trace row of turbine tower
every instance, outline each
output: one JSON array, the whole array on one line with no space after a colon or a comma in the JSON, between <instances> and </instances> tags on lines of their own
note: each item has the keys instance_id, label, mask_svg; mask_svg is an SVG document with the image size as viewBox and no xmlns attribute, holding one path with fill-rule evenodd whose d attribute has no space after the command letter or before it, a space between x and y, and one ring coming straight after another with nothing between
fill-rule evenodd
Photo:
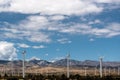
<instances>
[{"instance_id":1,"label":"row of turbine tower","mask_svg":"<svg viewBox=\"0 0 120 80\"><path fill-rule=\"evenodd\" d=\"M25 49L22 53L23 60L22 61L22 77L25 78L25 56L26 52ZM67 73L66 71L67 75L66 73L68 79L70 76L70 54L67 54L66 58L67 60L67 67L66 65L67 69ZM99 70L99 74L102 79L103 76L103 67L102 63L103 61L103 57L100 57L99 60L99 65L100 63ZM85 67L84 71L85 73L85 77L87 74L87 67ZM12 76L13 74L13 64L11 64L12 72ZM118 67L118 75L120 75L119 71L120 73L119 69L120 70ZM97 69L95 67L95 74L96 76L96 71ZM106 69L104 70L105 72L105 76L106 74ZM110 70L109 68L109 72L110 74Z\"/></svg>"},{"instance_id":2,"label":"row of turbine tower","mask_svg":"<svg viewBox=\"0 0 120 80\"><path fill-rule=\"evenodd\" d=\"M100 63L99 70L99 74L102 79L103 76L103 67L102 63L103 61L103 57L99 57L99 65ZM69 69L70 65L70 54L68 54L67 57L67 78L71 77L70 76L70 69L69 71L70 67ZM87 74L87 69L86 71L87 67L85 67L84 71L85 73L85 77ZM118 75L120 75L120 70L118 66ZM106 67L105 69L105 77L106 75ZM96 67L95 69L95 76L96 74ZM109 69L109 74L110 72L110 67Z\"/></svg>"}]
</instances>

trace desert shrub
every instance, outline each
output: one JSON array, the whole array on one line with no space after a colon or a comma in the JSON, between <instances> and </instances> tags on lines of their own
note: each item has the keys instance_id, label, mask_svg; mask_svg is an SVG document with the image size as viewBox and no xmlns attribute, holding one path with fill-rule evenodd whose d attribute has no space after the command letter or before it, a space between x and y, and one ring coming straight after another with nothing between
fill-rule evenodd
<instances>
[{"instance_id":1,"label":"desert shrub","mask_svg":"<svg viewBox=\"0 0 120 80\"><path fill-rule=\"evenodd\" d=\"M62 74L60 78L60 80L69 80L66 76L65 74Z\"/></svg>"},{"instance_id":2,"label":"desert shrub","mask_svg":"<svg viewBox=\"0 0 120 80\"><path fill-rule=\"evenodd\" d=\"M17 78L12 77L11 78L7 78L7 80L19 80L19 78L15 77Z\"/></svg>"},{"instance_id":3,"label":"desert shrub","mask_svg":"<svg viewBox=\"0 0 120 80\"><path fill-rule=\"evenodd\" d=\"M5 72L4 77L8 77L8 76Z\"/></svg>"}]
</instances>

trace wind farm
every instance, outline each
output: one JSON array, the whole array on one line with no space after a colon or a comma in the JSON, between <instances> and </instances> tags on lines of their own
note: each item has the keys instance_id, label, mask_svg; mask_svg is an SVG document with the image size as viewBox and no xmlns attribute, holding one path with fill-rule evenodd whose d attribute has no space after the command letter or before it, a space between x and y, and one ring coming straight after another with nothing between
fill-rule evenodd
<instances>
[{"instance_id":1,"label":"wind farm","mask_svg":"<svg viewBox=\"0 0 120 80\"><path fill-rule=\"evenodd\" d=\"M26 51L23 51L21 55L23 56L23 60L18 60L8 61L0 60L0 79L10 80L14 79L16 80L23 79L32 80L36 79L44 80L51 79L52 76L52 79L56 79L58 80L64 78L66 80L74 79L81 80L87 80L85 79L89 78L108 80L108 78L111 78L113 80L119 80L120 78L119 70L120 64L120 62L105 62L103 61L103 57L99 57L98 60L98 61L87 60L85 61L79 61L70 59L70 54L66 54L68 55L63 59L54 62L50 62L45 60L40 60L34 59L27 61L26 62L25 55L27 56L27 55ZM12 63L12 67L11 65Z\"/></svg>"},{"instance_id":2,"label":"wind farm","mask_svg":"<svg viewBox=\"0 0 120 80\"><path fill-rule=\"evenodd\" d=\"M120 80L120 0L0 0L0 80Z\"/></svg>"}]
</instances>

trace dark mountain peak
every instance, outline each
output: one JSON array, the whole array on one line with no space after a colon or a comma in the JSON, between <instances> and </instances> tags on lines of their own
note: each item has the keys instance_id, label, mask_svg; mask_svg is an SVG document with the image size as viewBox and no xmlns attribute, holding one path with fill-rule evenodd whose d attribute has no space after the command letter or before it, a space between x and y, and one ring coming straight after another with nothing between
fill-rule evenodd
<instances>
[{"instance_id":1,"label":"dark mountain peak","mask_svg":"<svg viewBox=\"0 0 120 80\"><path fill-rule=\"evenodd\" d=\"M0 64L5 64L11 61L5 60L0 60Z\"/></svg>"}]
</instances>

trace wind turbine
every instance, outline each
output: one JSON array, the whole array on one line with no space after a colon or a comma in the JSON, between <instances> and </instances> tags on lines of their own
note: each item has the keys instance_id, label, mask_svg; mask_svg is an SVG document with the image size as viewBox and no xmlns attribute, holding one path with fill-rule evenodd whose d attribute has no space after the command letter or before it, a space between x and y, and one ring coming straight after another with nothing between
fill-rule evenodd
<instances>
[{"instance_id":1,"label":"wind turbine","mask_svg":"<svg viewBox=\"0 0 120 80\"><path fill-rule=\"evenodd\" d=\"M105 77L106 75L106 68L105 66L104 71Z\"/></svg>"},{"instance_id":2,"label":"wind turbine","mask_svg":"<svg viewBox=\"0 0 120 80\"><path fill-rule=\"evenodd\" d=\"M120 68L118 66L118 77L120 74Z\"/></svg>"},{"instance_id":3,"label":"wind turbine","mask_svg":"<svg viewBox=\"0 0 120 80\"><path fill-rule=\"evenodd\" d=\"M87 76L87 67L84 68L85 76Z\"/></svg>"},{"instance_id":4,"label":"wind turbine","mask_svg":"<svg viewBox=\"0 0 120 80\"><path fill-rule=\"evenodd\" d=\"M4 65L3 72L4 70L4 76L6 73L6 65Z\"/></svg>"},{"instance_id":5,"label":"wind turbine","mask_svg":"<svg viewBox=\"0 0 120 80\"><path fill-rule=\"evenodd\" d=\"M97 74L97 67L95 67L94 71L95 77Z\"/></svg>"},{"instance_id":6,"label":"wind turbine","mask_svg":"<svg viewBox=\"0 0 120 80\"><path fill-rule=\"evenodd\" d=\"M68 54L67 57L67 78L71 77L70 76L69 70L70 62L69 64L70 54Z\"/></svg>"},{"instance_id":7,"label":"wind turbine","mask_svg":"<svg viewBox=\"0 0 120 80\"><path fill-rule=\"evenodd\" d=\"M23 56L23 70L22 68L23 72L22 73L24 74L22 75L24 79L25 77L25 55L26 51L25 50L22 52Z\"/></svg>"},{"instance_id":8,"label":"wind turbine","mask_svg":"<svg viewBox=\"0 0 120 80\"><path fill-rule=\"evenodd\" d=\"M111 73L111 69L109 67L109 76Z\"/></svg>"},{"instance_id":9,"label":"wind turbine","mask_svg":"<svg viewBox=\"0 0 120 80\"><path fill-rule=\"evenodd\" d=\"M13 77L13 59L11 59L11 74Z\"/></svg>"},{"instance_id":10,"label":"wind turbine","mask_svg":"<svg viewBox=\"0 0 120 80\"><path fill-rule=\"evenodd\" d=\"M114 69L114 75L116 71L116 70L114 67L113 71Z\"/></svg>"},{"instance_id":11,"label":"wind turbine","mask_svg":"<svg viewBox=\"0 0 120 80\"><path fill-rule=\"evenodd\" d=\"M102 73L103 69L102 71L102 63L103 57L98 58L100 59L100 75L101 79L103 75Z\"/></svg>"}]
</instances>

